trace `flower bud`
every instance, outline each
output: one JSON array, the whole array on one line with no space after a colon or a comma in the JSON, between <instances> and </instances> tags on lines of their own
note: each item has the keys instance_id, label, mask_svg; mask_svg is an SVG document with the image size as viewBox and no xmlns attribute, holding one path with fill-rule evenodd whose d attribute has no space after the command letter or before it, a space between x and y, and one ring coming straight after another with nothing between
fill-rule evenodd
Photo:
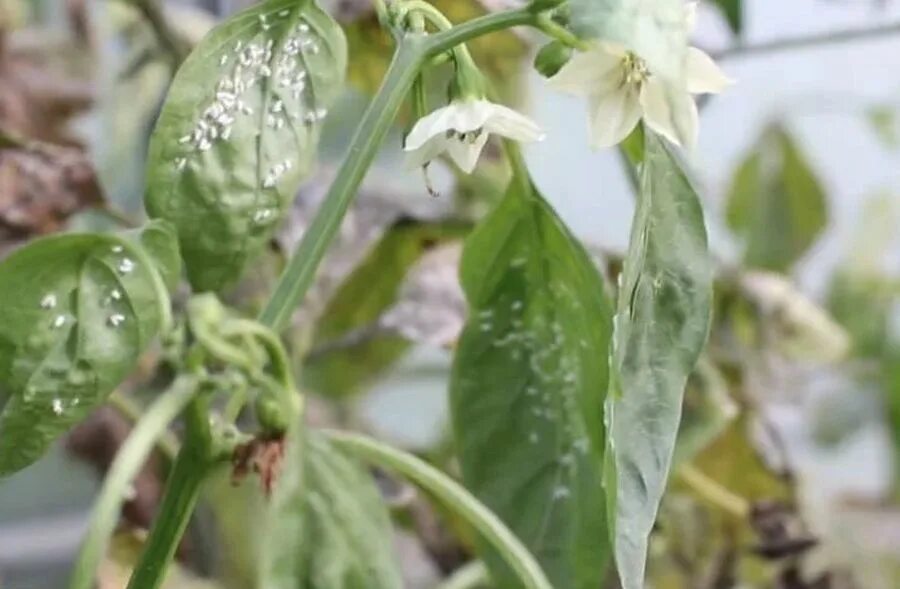
<instances>
[{"instance_id":1,"label":"flower bud","mask_svg":"<svg viewBox=\"0 0 900 589\"><path fill-rule=\"evenodd\" d=\"M572 49L558 41L553 41L542 47L535 58L534 65L535 69L544 77L549 78L557 74L570 59L572 54Z\"/></svg>"}]
</instances>

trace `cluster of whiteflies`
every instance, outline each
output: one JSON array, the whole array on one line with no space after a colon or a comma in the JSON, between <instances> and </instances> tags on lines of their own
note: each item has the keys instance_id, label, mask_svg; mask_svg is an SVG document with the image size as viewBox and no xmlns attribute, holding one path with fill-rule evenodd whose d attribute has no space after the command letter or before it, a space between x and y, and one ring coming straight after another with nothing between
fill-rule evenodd
<instances>
[{"instance_id":1,"label":"cluster of whiteflies","mask_svg":"<svg viewBox=\"0 0 900 589\"><path fill-rule=\"evenodd\" d=\"M596 149L614 146L626 138L642 119L649 128L676 144L689 149L694 147L698 132L698 112L692 94L721 93L731 82L707 54L696 48L688 48L685 64L685 79L680 83L655 73L644 59L624 46L606 41L598 41L573 56L549 82L554 89L588 98L591 144ZM405 148L409 167L419 167L445 153L464 171L469 173L473 170L490 134L525 142L543 140L544 134L536 123L518 112L486 100L483 94L475 92L457 97L448 105L420 119L406 137ZM690 31L694 27L696 4L687 4L685 17Z\"/></svg>"},{"instance_id":2,"label":"cluster of whiteflies","mask_svg":"<svg viewBox=\"0 0 900 589\"><path fill-rule=\"evenodd\" d=\"M266 80L272 80L277 94L265 105L264 120L266 126L277 131L290 126L290 120L298 120L310 125L320 122L327 116L327 110L315 107L312 95L308 91L308 74L303 66L305 54L314 55L320 51L320 42L307 23L300 21L286 36L277 47L273 39L245 42L238 40L233 46L229 46L219 58L219 66L226 69L225 75L217 82L215 94L210 104L203 110L190 131L178 140L185 149L184 155L175 158L175 169L179 172L187 168L191 155L211 150L218 141L228 141L239 118L255 116L260 94L248 94L252 89ZM292 167L289 160L273 166L263 181L265 188L273 188L278 177ZM259 28L266 32L277 20L290 17L290 10L282 10L274 15L259 15Z\"/></svg>"}]
</instances>

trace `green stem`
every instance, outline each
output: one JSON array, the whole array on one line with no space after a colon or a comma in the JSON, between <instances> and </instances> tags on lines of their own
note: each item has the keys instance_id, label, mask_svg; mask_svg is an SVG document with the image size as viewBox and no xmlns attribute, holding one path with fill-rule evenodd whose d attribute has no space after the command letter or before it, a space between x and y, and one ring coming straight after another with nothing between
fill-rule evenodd
<instances>
[{"instance_id":1,"label":"green stem","mask_svg":"<svg viewBox=\"0 0 900 589\"><path fill-rule=\"evenodd\" d=\"M452 574L453 575L439 585L438 589L474 589L487 586L490 580L488 569L481 561L473 561L464 565Z\"/></svg>"},{"instance_id":2,"label":"green stem","mask_svg":"<svg viewBox=\"0 0 900 589\"><path fill-rule=\"evenodd\" d=\"M177 69L190 53L191 49L190 45L171 25L161 4L155 0L135 0L130 4L138 10L151 27L160 45L167 54L173 69Z\"/></svg>"},{"instance_id":3,"label":"green stem","mask_svg":"<svg viewBox=\"0 0 900 589\"><path fill-rule=\"evenodd\" d=\"M519 193L525 195L532 193L532 180L519 144L511 140L506 140L503 145L509 162L512 174L512 182L518 183Z\"/></svg>"},{"instance_id":4,"label":"green stem","mask_svg":"<svg viewBox=\"0 0 900 589\"><path fill-rule=\"evenodd\" d=\"M589 43L581 39L564 27L555 22L548 14L542 14L537 17L537 26L542 32L569 47L583 51L589 48Z\"/></svg>"},{"instance_id":5,"label":"green stem","mask_svg":"<svg viewBox=\"0 0 900 589\"><path fill-rule=\"evenodd\" d=\"M773 53L788 50L810 48L864 40L868 40L900 34L900 23L891 23L883 26L836 31L802 37L782 39L754 45L739 45L711 54L715 60L721 60Z\"/></svg>"},{"instance_id":6,"label":"green stem","mask_svg":"<svg viewBox=\"0 0 900 589\"><path fill-rule=\"evenodd\" d=\"M537 14L526 8L487 15L424 38L419 35L408 35L400 44L381 88L367 110L351 143L351 147L321 208L299 244L265 308L260 315L260 321L277 331L281 331L287 327L294 310L302 300L312 283L316 272L357 192L359 186L378 151L423 64L436 56L453 49L460 44L483 35L515 26L536 24Z\"/></svg>"},{"instance_id":7,"label":"green stem","mask_svg":"<svg viewBox=\"0 0 900 589\"><path fill-rule=\"evenodd\" d=\"M699 495L709 502L737 518L743 520L747 518L750 512L750 506L747 500L726 489L692 465L686 464L679 468L678 473L681 479Z\"/></svg>"},{"instance_id":8,"label":"green stem","mask_svg":"<svg viewBox=\"0 0 900 589\"><path fill-rule=\"evenodd\" d=\"M276 335L267 328L254 321L243 319L233 319L227 321L222 327L222 334L226 337L237 335L250 335L260 341L268 353L273 372L282 386L293 394L296 388L290 362L283 345Z\"/></svg>"},{"instance_id":9,"label":"green stem","mask_svg":"<svg viewBox=\"0 0 900 589\"><path fill-rule=\"evenodd\" d=\"M144 465L153 448L164 436L170 423L181 413L193 396L197 383L192 377L181 377L164 393L159 397L137 422L133 430L118 452L109 470L93 509L88 531L85 538L69 584L70 589L93 589L98 566L106 553L109 540L115 529L129 486Z\"/></svg>"},{"instance_id":10,"label":"green stem","mask_svg":"<svg viewBox=\"0 0 900 589\"><path fill-rule=\"evenodd\" d=\"M401 42L378 94L368 108L351 143L351 148L317 214L292 257L267 305L260 316L260 321L277 331L282 331L288 324L293 311L302 300L314 278L316 271L354 198L362 181L416 77L424 58L423 37L414 36Z\"/></svg>"},{"instance_id":11,"label":"green stem","mask_svg":"<svg viewBox=\"0 0 900 589\"><path fill-rule=\"evenodd\" d=\"M411 12L416 12L423 16L437 28L442 31L451 29L453 25L446 16L435 7L429 3L423 0L406 0L401 10L402 17L406 19L406 13Z\"/></svg>"},{"instance_id":12,"label":"green stem","mask_svg":"<svg viewBox=\"0 0 900 589\"><path fill-rule=\"evenodd\" d=\"M498 552L519 578L526 589L553 589L541 568L529 551L498 517L475 498L469 491L440 471L416 457L364 436L331 430L326 433L337 446L375 465L397 471L427 491L471 524Z\"/></svg>"},{"instance_id":13,"label":"green stem","mask_svg":"<svg viewBox=\"0 0 900 589\"><path fill-rule=\"evenodd\" d=\"M478 37L513 27L526 25L537 26L538 14L526 7L520 9L497 12L465 22L455 26L451 29L434 34L429 37L426 45L428 57L432 57L450 50L461 44Z\"/></svg>"},{"instance_id":14,"label":"green stem","mask_svg":"<svg viewBox=\"0 0 900 589\"><path fill-rule=\"evenodd\" d=\"M157 589L161 586L179 543L188 524L199 495L202 483L214 463L209 457L208 441L203 439L197 421L205 418L196 401L191 406L199 414L188 420L188 438L180 450L166 484L166 490L153 527L140 560L131 577L127 589Z\"/></svg>"},{"instance_id":15,"label":"green stem","mask_svg":"<svg viewBox=\"0 0 900 589\"><path fill-rule=\"evenodd\" d=\"M116 409L121 415L134 424L139 423L146 412L153 410L157 403L155 402L151 405L150 409L146 409L132 399L119 391L114 391L107 400L107 404ZM178 438L170 431L164 431L158 437L156 441L157 448L162 454L168 462L173 462L178 452L180 445ZM161 401L161 397L157 400Z\"/></svg>"},{"instance_id":16,"label":"green stem","mask_svg":"<svg viewBox=\"0 0 900 589\"><path fill-rule=\"evenodd\" d=\"M156 296L155 298L160 321L160 334L167 334L173 329L174 323L172 314L170 293L157 266L145 249L124 239L121 245L125 246L129 253L134 256L139 264L146 268L150 276L152 285Z\"/></svg>"}]
</instances>

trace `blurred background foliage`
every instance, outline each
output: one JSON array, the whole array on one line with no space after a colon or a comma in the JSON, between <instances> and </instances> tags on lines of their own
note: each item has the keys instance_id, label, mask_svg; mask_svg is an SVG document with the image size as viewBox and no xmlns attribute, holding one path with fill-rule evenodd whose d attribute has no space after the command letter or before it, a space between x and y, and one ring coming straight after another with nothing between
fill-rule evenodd
<instances>
[{"instance_id":1,"label":"blurred background foliage","mask_svg":"<svg viewBox=\"0 0 900 589\"><path fill-rule=\"evenodd\" d=\"M751 131L756 138L706 197L708 223L725 228L730 247L712 248L718 263L714 325L708 347L689 383L673 474L651 543L650 585L655 588L892 589L900 586L900 286L898 228L900 200L896 181L858 206L857 229L809 288L800 271L837 222L833 178L855 179L857 155L835 135L832 148L845 164L824 174L785 108ZM440 196L432 198L421 174L403 171L398 147L411 116L407 111L400 119L289 335L297 370L311 400L310 419L321 425L352 425L416 451L452 474L458 471L446 425L445 391L450 354L467 312L456 275L461 241L500 195L509 175L494 145L476 175L464 178L447 165L432 166L428 182ZM0 256L33 237L63 230L118 227L140 222L146 142L172 74L186 52L218 19L250 3L246 0L159 3L153 0L2 0L0 7ZM121 401L78 429L63 446L31 469L0 483L0 586L11 589L63 587L95 485L128 431L130 415ZM288 224L227 299L250 313L258 308L322 198L361 111L385 72L392 48L366 0L327 0L322 3L344 24L351 47L350 89L329 120L318 173L302 188ZM235 491L225 472L209 489L166 587L238 589L251 586L251 551L261 531L244 525L260 507L257 489L246 482ZM473 552L473 533L460 522L399 481L375 473L398 524L394 543L409 588L430 588L465 565ZM529 32L511 31L480 38L471 49L507 103L524 107L535 85L528 66L541 41ZM169 459L161 454L143 472L123 516L122 530L100 576L103 589L120 588L156 506ZM741 0L710 0L700 15L727 56L748 47L749 6ZM900 133L896 93L853 110L897 170ZM623 247L593 233L582 236L614 286ZM508 5L502 0L435 0L435 4L456 22ZM153 354L121 394L138 407L156 392ZM574 198L542 163L548 154L529 156L555 204ZM446 94L446 72L437 67L425 80L433 106ZM870 23L899 13L886 1L866 2ZM618 186L590 169L573 181L590 186ZM859 11L861 2L818 0L828 10ZM698 182L709 186L708 173L699 165Z\"/></svg>"}]
</instances>

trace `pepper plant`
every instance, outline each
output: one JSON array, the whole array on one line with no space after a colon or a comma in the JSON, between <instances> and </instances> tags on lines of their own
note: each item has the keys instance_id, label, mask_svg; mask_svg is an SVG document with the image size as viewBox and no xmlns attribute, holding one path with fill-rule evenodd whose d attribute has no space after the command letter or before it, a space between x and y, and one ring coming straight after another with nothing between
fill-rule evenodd
<instances>
[{"instance_id":1,"label":"pepper plant","mask_svg":"<svg viewBox=\"0 0 900 589\"><path fill-rule=\"evenodd\" d=\"M389 548L390 516L366 466L393 472L418 486L476 531L478 549L495 587L594 589L616 568L624 589L643 588L647 545L672 461L684 390L707 336L712 296L703 211L680 151L696 142L698 112L691 94L723 91L729 82L707 55L687 45L694 9L680 0L537 0L456 24L425 0L374 1L380 23L396 45L390 67L358 127L332 185L257 318L245 316L216 297L254 264L283 221L300 186L314 168L322 124L343 87L349 55L342 29L314 0L266 0L218 25L196 46L175 77L153 133L149 151L145 205L151 220L141 228L118 234L66 234L34 241L0 263L0 475L10 475L37 460L53 442L103 404L138 367L139 358L158 342L166 360L156 377L169 383L142 414L105 477L69 586L90 589L134 475L176 422L183 431L159 511L129 585L131 589L160 587L207 479L222 466L258 471L266 499L262 521L247 522L266 531L252 561L260 589L297 587L389 589L402 586ZM306 425L296 355L281 337L306 294L371 164L404 105L415 115L403 145L412 168L446 155L463 173L472 173L492 135L501 139L511 175L506 193L466 240L460 271L469 317L457 344L449 389L459 480L414 456L359 434ZM588 97L592 141L598 149L619 144L636 181L637 205L628 249L617 283L610 283L533 183L517 142L538 141L545 135L539 124L496 101L493 81L469 54L466 43L511 27L530 27L547 38L536 65L555 88ZM444 104L432 104L423 88L430 70L450 67Z\"/></svg>"}]
</instances>

